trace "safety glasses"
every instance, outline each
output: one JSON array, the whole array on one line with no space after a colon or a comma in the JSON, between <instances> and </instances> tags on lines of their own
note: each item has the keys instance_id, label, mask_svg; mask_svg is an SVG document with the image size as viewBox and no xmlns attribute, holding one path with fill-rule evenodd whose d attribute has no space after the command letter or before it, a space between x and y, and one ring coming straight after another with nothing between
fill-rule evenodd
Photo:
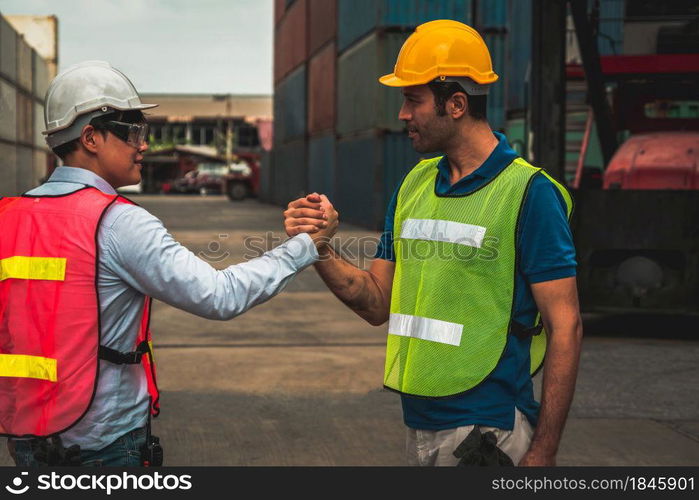
<instances>
[{"instance_id":1,"label":"safety glasses","mask_svg":"<svg viewBox=\"0 0 699 500\"><path fill-rule=\"evenodd\" d=\"M134 148L140 148L148 141L149 133L149 126L146 122L134 123L130 123L112 120L109 121L101 122L100 126L109 131L122 140Z\"/></svg>"}]
</instances>

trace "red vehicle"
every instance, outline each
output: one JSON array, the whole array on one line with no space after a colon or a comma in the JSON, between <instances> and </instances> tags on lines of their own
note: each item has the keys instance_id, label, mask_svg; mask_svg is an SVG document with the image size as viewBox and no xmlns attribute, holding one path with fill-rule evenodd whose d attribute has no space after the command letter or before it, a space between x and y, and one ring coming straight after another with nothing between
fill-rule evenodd
<instances>
[{"instance_id":1,"label":"red vehicle","mask_svg":"<svg viewBox=\"0 0 699 500\"><path fill-rule=\"evenodd\" d=\"M259 191L260 163L259 156L254 154L237 153L238 162L230 165L228 172L222 179L222 190L228 197L232 201L239 201L251 196L256 197Z\"/></svg>"},{"instance_id":2,"label":"red vehicle","mask_svg":"<svg viewBox=\"0 0 699 500\"><path fill-rule=\"evenodd\" d=\"M606 56L601 58L603 77L611 86L611 107L614 129L627 136L603 171L578 163L576 201L573 222L579 266L578 280L582 310L590 312L620 312L639 311L695 314L699 312L699 204L699 103L696 90L699 83L699 58L692 54L654 54L650 55ZM591 119L586 130L586 138L591 135Z\"/></svg>"},{"instance_id":3,"label":"red vehicle","mask_svg":"<svg viewBox=\"0 0 699 500\"><path fill-rule=\"evenodd\" d=\"M699 132L658 132L633 136L623 143L604 172L603 183L604 189L673 190L699 190Z\"/></svg>"}]
</instances>

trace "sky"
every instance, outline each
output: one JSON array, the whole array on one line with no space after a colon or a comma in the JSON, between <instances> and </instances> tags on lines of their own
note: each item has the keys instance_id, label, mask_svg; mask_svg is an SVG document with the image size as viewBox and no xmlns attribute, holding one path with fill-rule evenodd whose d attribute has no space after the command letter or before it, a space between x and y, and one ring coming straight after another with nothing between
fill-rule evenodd
<instances>
[{"instance_id":1,"label":"sky","mask_svg":"<svg viewBox=\"0 0 699 500\"><path fill-rule=\"evenodd\" d=\"M129 77L140 93L198 93L271 94L273 61L273 0L0 0L0 14L57 15L59 25L59 71L77 62L94 59L106 60Z\"/></svg>"}]
</instances>

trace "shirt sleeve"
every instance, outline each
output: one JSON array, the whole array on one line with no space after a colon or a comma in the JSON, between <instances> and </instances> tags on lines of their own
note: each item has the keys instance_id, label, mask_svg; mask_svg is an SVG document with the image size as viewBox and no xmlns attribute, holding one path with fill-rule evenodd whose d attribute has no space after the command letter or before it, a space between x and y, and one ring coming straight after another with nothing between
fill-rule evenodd
<instances>
[{"instance_id":1,"label":"shirt sleeve","mask_svg":"<svg viewBox=\"0 0 699 500\"><path fill-rule=\"evenodd\" d=\"M556 186L543 175L537 175L533 180L527 195L521 216L519 249L520 255L520 270L529 284L576 276L576 254L564 199Z\"/></svg>"},{"instance_id":2,"label":"shirt sleeve","mask_svg":"<svg viewBox=\"0 0 699 500\"><path fill-rule=\"evenodd\" d=\"M140 292L178 308L205 318L224 320L232 318L265 301L282 291L294 275L318 259L318 254L312 239L305 233L294 237L259 257L229 267L223 270L217 270L177 242L168 232L160 220L140 207L128 206L115 218L110 218L110 225L101 227L102 252L115 274Z\"/></svg>"},{"instance_id":3,"label":"shirt sleeve","mask_svg":"<svg viewBox=\"0 0 699 500\"><path fill-rule=\"evenodd\" d=\"M392 262L396 262L393 237L394 221L397 202L397 196L400 189L400 185L394 192L387 208L384 226L384 230L381 236L378 244L376 253L374 258L384 259Z\"/></svg>"}]
</instances>

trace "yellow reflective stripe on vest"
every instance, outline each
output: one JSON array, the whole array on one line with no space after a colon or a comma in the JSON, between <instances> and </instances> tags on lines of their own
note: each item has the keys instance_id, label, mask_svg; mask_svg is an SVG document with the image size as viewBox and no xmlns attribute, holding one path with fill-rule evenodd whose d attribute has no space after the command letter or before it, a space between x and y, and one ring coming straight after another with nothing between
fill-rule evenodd
<instances>
[{"instance_id":1,"label":"yellow reflective stripe on vest","mask_svg":"<svg viewBox=\"0 0 699 500\"><path fill-rule=\"evenodd\" d=\"M389 321L388 333L392 335L396 335L415 338L455 346L460 346L463 327L461 324L423 317L404 314L391 313Z\"/></svg>"},{"instance_id":2,"label":"yellow reflective stripe on vest","mask_svg":"<svg viewBox=\"0 0 699 500\"><path fill-rule=\"evenodd\" d=\"M0 281L12 278L16 279L65 281L66 258L38 257L14 256L0 260Z\"/></svg>"},{"instance_id":3,"label":"yellow reflective stripe on vest","mask_svg":"<svg viewBox=\"0 0 699 500\"><path fill-rule=\"evenodd\" d=\"M402 225L400 237L406 239L412 239L432 241L438 241L463 245L477 248L481 248L486 231L485 227L469 224L456 222L448 220L416 219L411 218L405 220Z\"/></svg>"},{"instance_id":4,"label":"yellow reflective stripe on vest","mask_svg":"<svg viewBox=\"0 0 699 500\"><path fill-rule=\"evenodd\" d=\"M57 360L55 359L38 356L10 354L0 354L0 376L5 377L30 378L45 380L53 382L57 382Z\"/></svg>"}]
</instances>

